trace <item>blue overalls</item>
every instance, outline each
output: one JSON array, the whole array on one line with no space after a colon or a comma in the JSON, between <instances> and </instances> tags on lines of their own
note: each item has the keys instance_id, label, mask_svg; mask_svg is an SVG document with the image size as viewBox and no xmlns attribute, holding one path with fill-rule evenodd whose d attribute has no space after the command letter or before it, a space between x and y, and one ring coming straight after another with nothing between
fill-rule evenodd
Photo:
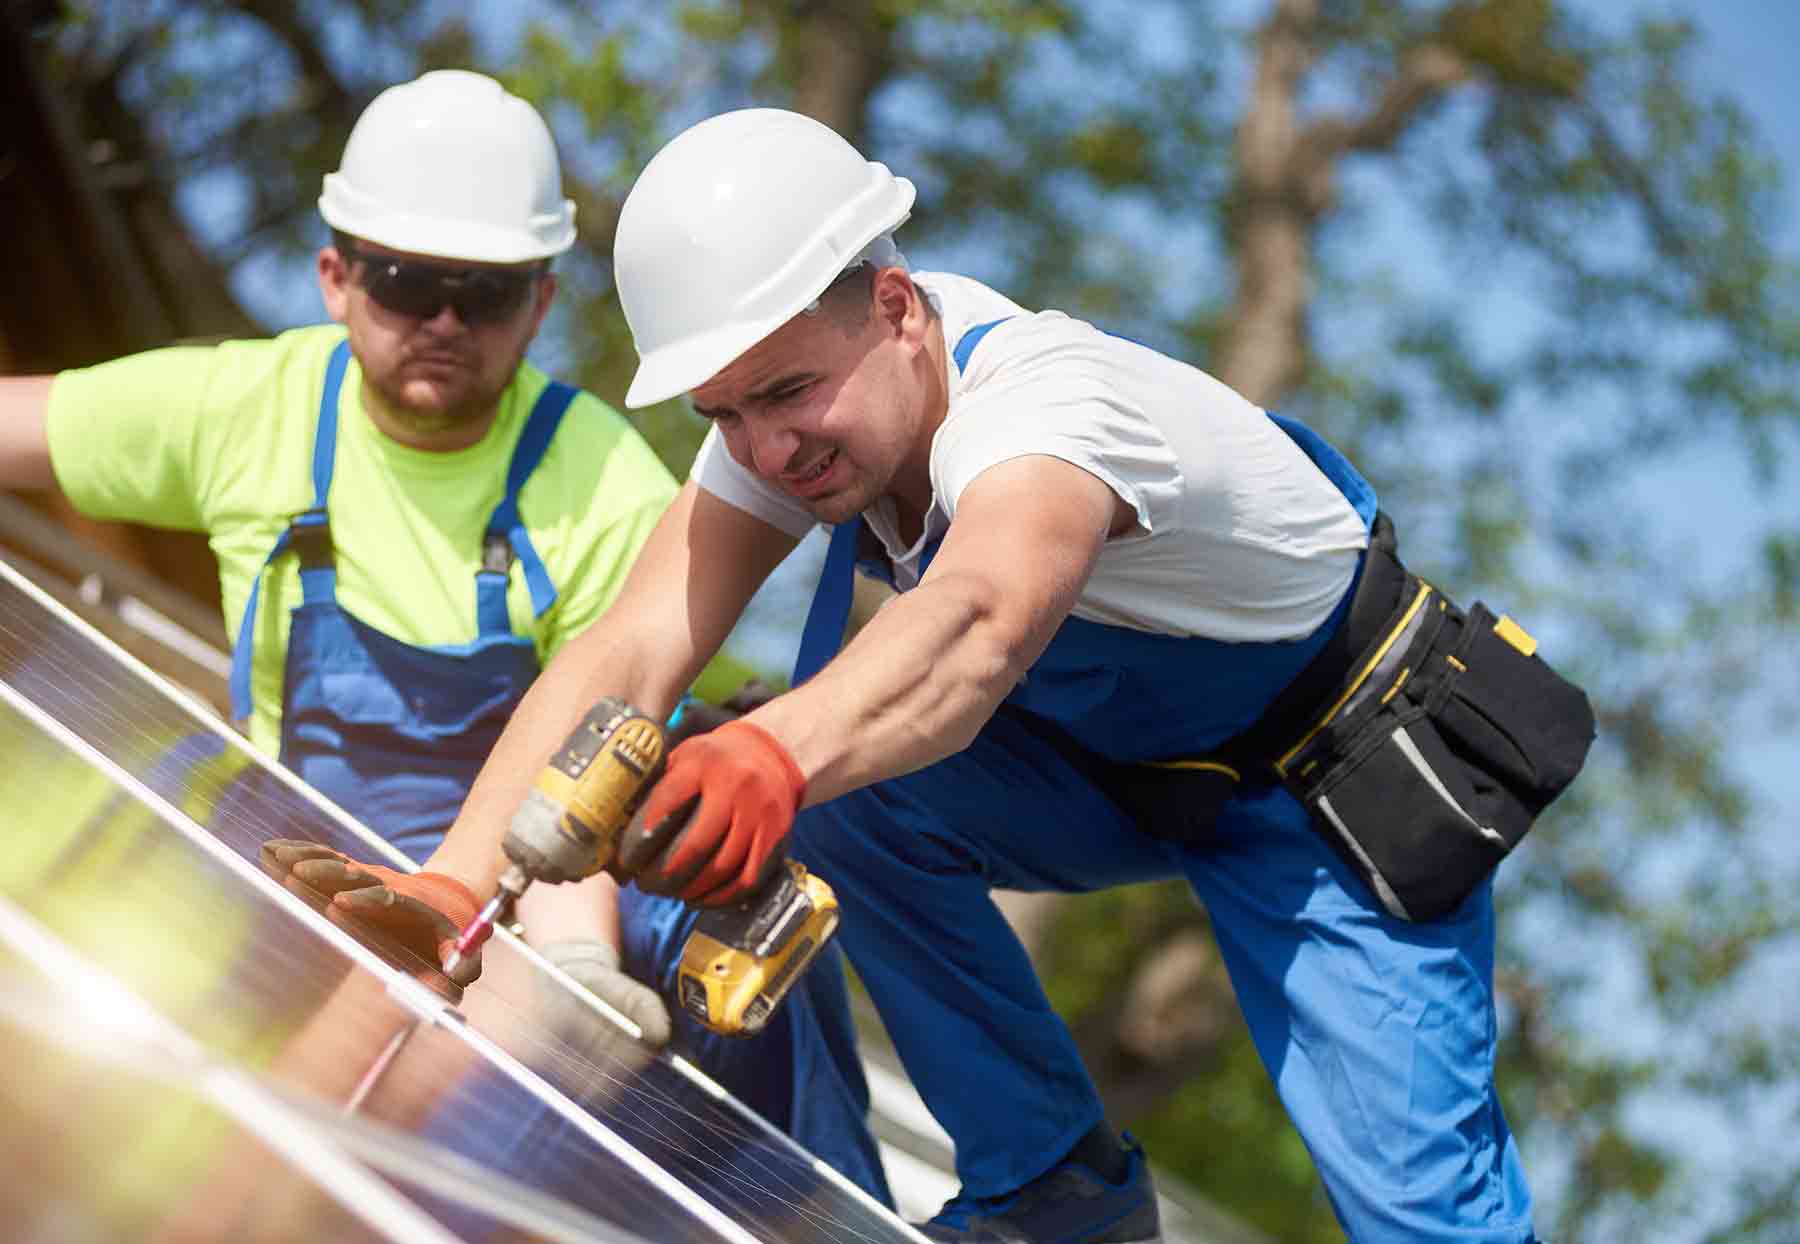
<instances>
[{"instance_id":1,"label":"blue overalls","mask_svg":"<svg viewBox=\"0 0 1800 1244\"><path fill-rule=\"evenodd\" d=\"M505 494L487 523L482 567L477 573L477 638L468 645L425 648L406 644L361 621L338 604L327 503L334 467L339 399L350 356L347 342L339 344L328 364L313 452L314 501L276 542L264 566L292 548L301 558L302 604L293 611L286 665L280 761L420 863L440 843L488 753L539 669L531 639L512 632L506 598L509 568L516 557L527 580L536 616L550 607L557 593L518 513L519 491L542 459L576 390L553 381L534 404L508 467ZM763 1116L884 1202L890 1200L874 1143L866 1128L867 1090L858 1062L834 1054L855 1044L838 958L818 963L763 1034L754 1040L727 1041L695 1025L673 1004L678 1047ZM648 896L629 886L621 892L625 971L675 1000L674 978L688 931L699 914L678 900ZM231 684L234 715L249 716L251 648L261 575L250 595L234 651Z\"/></svg>"},{"instance_id":2,"label":"blue overalls","mask_svg":"<svg viewBox=\"0 0 1800 1244\"><path fill-rule=\"evenodd\" d=\"M840 942L878 1008L916 1088L955 1141L964 1198L1004 1195L1045 1172L1104 1116L1067 1026L1051 1009L1030 961L990 897L990 887L1076 892L1184 875L1206 908L1254 1041L1322 1176L1340 1220L1357 1243L1443 1239L1514 1244L1531 1238L1528 1188L1493 1083L1493 913L1486 885L1443 921L1413 925L1390 917L1310 826L1302 806L1278 785L1240 789L1200 847L1151 838L1055 744L1058 733L1113 761L1129 763L1204 755L1248 726L1323 644L1348 608L1346 601L1314 634L1299 642L1241 644L1158 635L1071 618L970 747L927 768L847 794L799 815L793 854L833 885L843 909ZM820 668L842 638L859 519L837 527L803 640L796 682ZM1370 523L1376 510L1373 489L1329 445L1297 423L1277 420ZM957 343L958 366L965 365L988 324Z\"/></svg>"}]
</instances>

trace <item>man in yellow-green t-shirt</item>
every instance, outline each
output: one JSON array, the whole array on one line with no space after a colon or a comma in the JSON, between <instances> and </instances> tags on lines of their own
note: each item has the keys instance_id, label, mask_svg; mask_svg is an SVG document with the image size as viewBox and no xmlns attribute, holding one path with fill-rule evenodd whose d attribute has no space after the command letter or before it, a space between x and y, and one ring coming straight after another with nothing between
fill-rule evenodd
<instances>
[{"instance_id":1,"label":"man in yellow-green t-shirt","mask_svg":"<svg viewBox=\"0 0 1800 1244\"><path fill-rule=\"evenodd\" d=\"M259 748L282 756L412 856L428 852L468 785L465 778L445 790L384 790L393 769L429 762L446 778L458 766L399 749L395 725L416 736L436 726L441 748L466 749L491 710L499 713L552 653L606 609L674 485L665 467L623 418L590 395L555 385L528 362L518 365L473 442L457 448L427 448L428 437L396 438L378 425L366 375L342 327L323 326L207 348L174 347L62 374L49 390L46 439L57 482L82 513L207 533L219 564L225 613L236 625L233 707ZM316 659L320 628L367 627L398 643L360 636L377 656L444 665L451 681L482 682L476 703L406 728L410 707L361 685L362 704L317 703L299 663ZM541 434L557 398L566 404L535 468L509 497L509 467L526 455L520 438L536 416ZM351 741L381 751L390 764L359 753L359 775L320 772L321 761ZM322 621L306 613L323 601L335 601L339 617ZM366 802L370 787L394 797L371 811ZM316 579L315 600L295 614L306 598L302 575ZM323 506L315 492L320 470L329 474Z\"/></svg>"},{"instance_id":2,"label":"man in yellow-green t-shirt","mask_svg":"<svg viewBox=\"0 0 1800 1244\"><path fill-rule=\"evenodd\" d=\"M619 413L522 361L557 291L549 261L574 243L574 205L562 197L554 140L537 111L482 75L442 70L382 93L361 116L319 202L333 242L318 254L318 282L333 323L265 340L160 350L56 376L0 379L0 487L60 487L85 514L206 532L220 566L223 602L234 645L231 701L253 740L417 861L439 843L500 730L548 658L607 609L677 486L665 468ZM640 979L668 986L692 912L597 877L579 886L535 887L524 915L538 948L637 1023L654 1042L669 1039L669 1009ZM720 1053L719 1075L780 1126L797 1117L826 1121L796 1137L878 1195L886 1195L873 1145L860 1122L867 1098L858 1067L822 1065L811 1051L834 1047L848 1016L816 1016L804 1002L791 1006L787 1040L761 1043L777 1067L684 1031L703 1066ZM445 896L407 891L432 882L399 873L387 888L427 912ZM791 1086L779 1101L755 1090L758 1084ZM334 852L311 866L340 867Z\"/></svg>"}]
</instances>

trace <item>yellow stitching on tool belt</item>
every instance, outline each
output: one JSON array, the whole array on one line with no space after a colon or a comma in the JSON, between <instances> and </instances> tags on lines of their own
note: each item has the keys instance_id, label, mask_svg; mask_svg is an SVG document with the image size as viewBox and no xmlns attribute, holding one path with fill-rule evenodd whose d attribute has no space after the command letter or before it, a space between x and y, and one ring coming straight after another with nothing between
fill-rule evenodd
<instances>
[{"instance_id":1,"label":"yellow stitching on tool belt","mask_svg":"<svg viewBox=\"0 0 1800 1244\"><path fill-rule=\"evenodd\" d=\"M1400 691L1410 675L1410 666L1403 668L1393 684L1381 698L1380 703L1386 704Z\"/></svg>"},{"instance_id":2,"label":"yellow stitching on tool belt","mask_svg":"<svg viewBox=\"0 0 1800 1244\"><path fill-rule=\"evenodd\" d=\"M1274 766L1278 773L1285 775L1287 765L1332 719L1357 690L1386 655L1389 649L1408 625L1432 590L1429 584L1421 581L1418 593L1399 623L1392 629L1336 702L1294 746L1277 760Z\"/></svg>"},{"instance_id":3,"label":"yellow stitching on tool belt","mask_svg":"<svg viewBox=\"0 0 1800 1244\"><path fill-rule=\"evenodd\" d=\"M1493 628L1496 634L1528 658L1536 653L1537 641L1509 616L1503 614L1498 619Z\"/></svg>"},{"instance_id":4,"label":"yellow stitching on tool belt","mask_svg":"<svg viewBox=\"0 0 1800 1244\"><path fill-rule=\"evenodd\" d=\"M1171 760L1169 761L1152 761L1142 762L1145 766L1168 769L1212 771L1222 773L1235 782L1241 779L1240 773L1232 766L1219 762L1199 760Z\"/></svg>"}]
</instances>

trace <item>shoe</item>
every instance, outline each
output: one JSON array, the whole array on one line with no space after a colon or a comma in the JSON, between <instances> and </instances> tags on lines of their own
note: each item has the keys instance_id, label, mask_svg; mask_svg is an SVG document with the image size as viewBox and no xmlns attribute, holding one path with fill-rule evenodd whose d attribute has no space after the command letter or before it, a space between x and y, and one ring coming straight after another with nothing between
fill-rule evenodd
<instances>
[{"instance_id":1,"label":"shoe","mask_svg":"<svg viewBox=\"0 0 1800 1244\"><path fill-rule=\"evenodd\" d=\"M1160 1221L1153 1184L1143 1150L1127 1133L1123 1138L1129 1153L1129 1166L1121 1182L1111 1183L1085 1164L1070 1159L1006 1197L978 1199L953 1198L931 1222L918 1226L929 1240L970 1244L1160 1244Z\"/></svg>"}]
</instances>

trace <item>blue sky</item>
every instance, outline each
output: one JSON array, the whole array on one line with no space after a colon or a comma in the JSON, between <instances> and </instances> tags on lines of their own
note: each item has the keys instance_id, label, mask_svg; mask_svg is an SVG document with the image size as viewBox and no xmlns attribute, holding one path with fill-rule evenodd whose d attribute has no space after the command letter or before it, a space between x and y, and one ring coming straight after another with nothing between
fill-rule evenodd
<instances>
[{"instance_id":1,"label":"blue sky","mask_svg":"<svg viewBox=\"0 0 1800 1244\"><path fill-rule=\"evenodd\" d=\"M1800 5L1789 0L1697 0L1679 7L1650 0L1585 0L1581 7L1614 24L1634 16L1681 12L1690 18L1705 36L1696 60L1704 81L1734 97L1754 118L1762 142L1772 151L1783 171L1785 208L1779 235L1790 258L1800 262L1800 77L1795 74L1794 55L1800 48ZM1708 548L1694 536L1690 517L1699 511L1737 533L1739 555L1756 532L1775 519L1800 528L1800 488L1796 488L1796 465L1790 461L1780 488L1764 491L1753 486L1737 454L1724 450L1667 466L1654 483L1684 503L1669 519L1671 557L1696 559L1686 564L1713 562L1712 573L1730 571L1732 547ZM1790 731L1771 734L1758 730L1742 758L1743 771L1760 775L1759 783L1772 823L1787 826L1800 822L1800 767L1791 762L1797 743L1789 715Z\"/></svg>"},{"instance_id":2,"label":"blue sky","mask_svg":"<svg viewBox=\"0 0 1800 1244\"><path fill-rule=\"evenodd\" d=\"M1706 0L1688 5L1689 16L1706 36L1700 58L1707 80L1734 95L1758 121L1763 141L1771 146L1789 176L1787 223L1783 235L1791 250L1800 250L1800 192L1792 182L1800 173L1800 80L1795 74L1794 55L1800 48L1800 5L1787 0ZM1642 0L1586 0L1582 7L1598 14L1655 14L1669 11L1669 6Z\"/></svg>"}]
</instances>

